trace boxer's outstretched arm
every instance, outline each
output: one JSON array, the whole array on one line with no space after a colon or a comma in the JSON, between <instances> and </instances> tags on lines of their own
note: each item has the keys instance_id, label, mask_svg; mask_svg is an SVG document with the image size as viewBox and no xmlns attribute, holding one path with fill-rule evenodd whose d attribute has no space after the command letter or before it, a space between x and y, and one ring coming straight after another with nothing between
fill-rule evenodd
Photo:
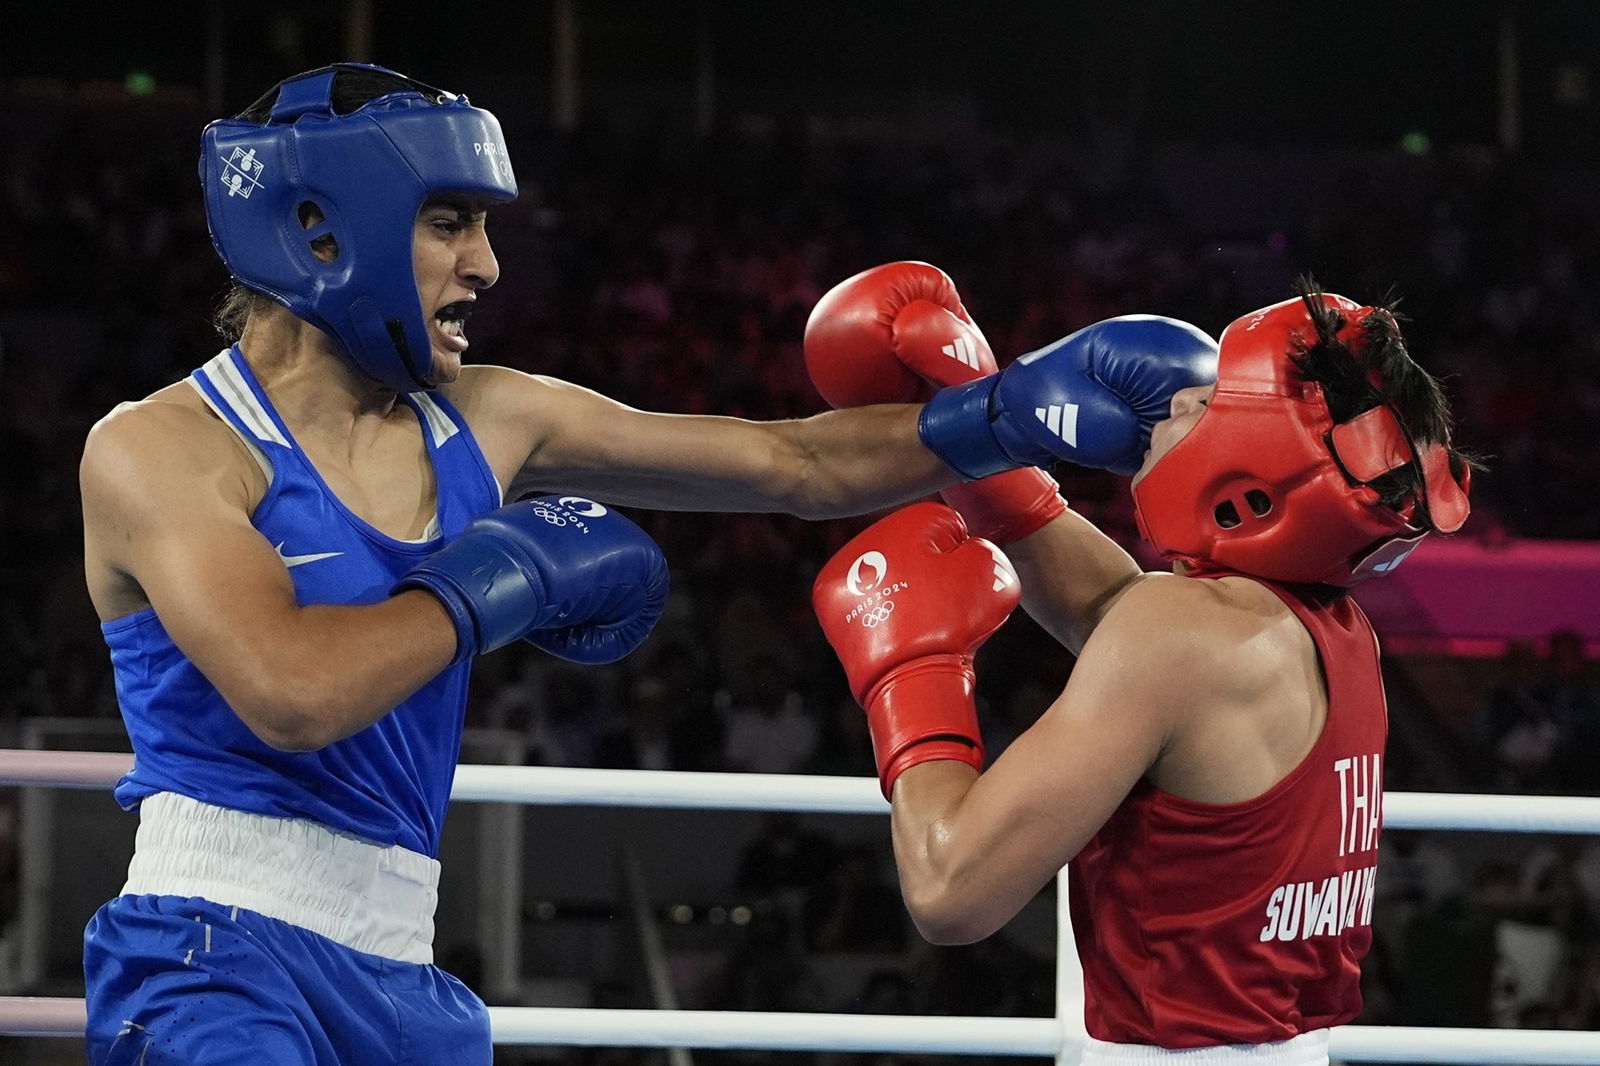
<instances>
[{"instance_id":1,"label":"boxer's outstretched arm","mask_svg":"<svg viewBox=\"0 0 1600 1066\"><path fill-rule=\"evenodd\" d=\"M249 463L227 427L218 420L178 404L148 401L118 409L91 432L80 467L89 583L103 618L121 615L128 600L148 602L176 644L207 677L251 730L267 744L287 750L313 750L373 723L445 667L457 648L456 628L436 597L417 589L368 606L300 606L287 570L274 548L250 523Z\"/></svg>"},{"instance_id":2,"label":"boxer's outstretched arm","mask_svg":"<svg viewBox=\"0 0 1600 1066\"><path fill-rule=\"evenodd\" d=\"M783 512L814 519L860 514L925 496L954 481L956 477L917 439L918 406L883 405L822 413L805 419L760 422L731 417L665 414L638 410L576 385L496 367L477 367L448 392L451 399L463 409L501 482L581 494L620 505L675 510Z\"/></svg>"}]
</instances>

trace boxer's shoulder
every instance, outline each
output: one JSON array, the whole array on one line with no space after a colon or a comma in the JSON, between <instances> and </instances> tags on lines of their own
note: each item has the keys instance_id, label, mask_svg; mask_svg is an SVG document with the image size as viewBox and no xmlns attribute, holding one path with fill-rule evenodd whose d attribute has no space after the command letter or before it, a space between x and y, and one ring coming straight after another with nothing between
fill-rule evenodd
<instances>
[{"instance_id":1,"label":"boxer's shoulder","mask_svg":"<svg viewBox=\"0 0 1600 1066\"><path fill-rule=\"evenodd\" d=\"M1316 648L1303 624L1272 590L1254 579L1231 576L1201 581L1174 575L1152 575L1137 583L1117 602L1084 651L1102 658L1125 678L1129 696L1165 710L1168 733L1159 759L1149 772L1150 781L1165 792L1203 802L1232 803L1263 793L1299 762L1319 731L1326 704L1321 696Z\"/></svg>"},{"instance_id":2,"label":"boxer's shoulder","mask_svg":"<svg viewBox=\"0 0 1600 1066\"><path fill-rule=\"evenodd\" d=\"M471 419L475 416L490 420L501 417L522 417L532 413L541 413L596 395L592 391L548 375L536 374L501 365L476 364L463 367L457 380L439 387L438 392Z\"/></svg>"},{"instance_id":3,"label":"boxer's shoulder","mask_svg":"<svg viewBox=\"0 0 1600 1066\"><path fill-rule=\"evenodd\" d=\"M140 477L140 470L164 481L177 474L236 465L242 470L255 468L232 428L210 408L193 388L180 381L142 399L118 404L92 427L84 442L83 469L86 476L101 470L118 478Z\"/></svg>"},{"instance_id":4,"label":"boxer's shoulder","mask_svg":"<svg viewBox=\"0 0 1600 1066\"><path fill-rule=\"evenodd\" d=\"M1254 579L1230 576L1200 581L1171 574L1151 573L1132 583L1107 612L1085 649L1085 654L1114 654L1120 659L1183 674L1186 698L1199 695L1208 685L1231 692L1270 685L1281 670L1299 661L1310 647L1309 638L1291 610L1270 589Z\"/></svg>"},{"instance_id":5,"label":"boxer's shoulder","mask_svg":"<svg viewBox=\"0 0 1600 1066\"><path fill-rule=\"evenodd\" d=\"M567 434L591 432L598 423L585 402L598 394L549 376L532 374L505 366L481 364L464 366L456 381L440 387L439 393L457 409L471 428L475 440L502 484L509 484L548 440Z\"/></svg>"}]
</instances>

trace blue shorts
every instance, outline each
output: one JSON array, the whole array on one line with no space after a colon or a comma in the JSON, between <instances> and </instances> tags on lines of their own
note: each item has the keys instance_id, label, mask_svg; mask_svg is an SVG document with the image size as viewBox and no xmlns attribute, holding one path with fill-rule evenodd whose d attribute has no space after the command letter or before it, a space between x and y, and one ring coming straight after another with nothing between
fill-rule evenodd
<instances>
[{"instance_id":1,"label":"blue shorts","mask_svg":"<svg viewBox=\"0 0 1600 1066\"><path fill-rule=\"evenodd\" d=\"M434 965L395 961L355 950L286 922L198 898L126 894L102 906L86 927L84 959L88 1014L87 1047L91 1066L234 1066L458 1066L489 1066L493 1057L487 1008L473 992Z\"/></svg>"}]
</instances>

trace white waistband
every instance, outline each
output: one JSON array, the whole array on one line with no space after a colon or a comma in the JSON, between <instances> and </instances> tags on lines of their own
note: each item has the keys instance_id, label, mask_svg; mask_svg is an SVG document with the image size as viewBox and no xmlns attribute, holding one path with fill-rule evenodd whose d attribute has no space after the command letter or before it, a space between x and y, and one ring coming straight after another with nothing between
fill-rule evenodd
<instances>
[{"instance_id":1,"label":"white waistband","mask_svg":"<svg viewBox=\"0 0 1600 1066\"><path fill-rule=\"evenodd\" d=\"M1145 1045L1119 1044L1087 1038L1079 1066L1328 1066L1329 1030L1323 1029L1302 1034L1287 1040L1257 1045L1231 1045L1172 1050Z\"/></svg>"},{"instance_id":2,"label":"white waistband","mask_svg":"<svg viewBox=\"0 0 1600 1066\"><path fill-rule=\"evenodd\" d=\"M409 963L431 963L439 868L438 861L399 846L385 847L335 832L315 822L266 816L211 805L172 793L157 793L142 800L135 848L123 894L201 897L219 905L240 907L301 927L358 951Z\"/></svg>"}]
</instances>

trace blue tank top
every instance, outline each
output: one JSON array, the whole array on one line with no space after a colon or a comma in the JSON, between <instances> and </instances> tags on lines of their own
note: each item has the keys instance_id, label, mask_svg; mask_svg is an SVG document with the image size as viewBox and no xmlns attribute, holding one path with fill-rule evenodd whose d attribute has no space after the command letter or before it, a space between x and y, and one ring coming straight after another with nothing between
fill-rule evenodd
<instances>
[{"instance_id":1,"label":"blue tank top","mask_svg":"<svg viewBox=\"0 0 1600 1066\"><path fill-rule=\"evenodd\" d=\"M116 800L129 811L154 792L171 791L216 805L267 815L308 819L385 846L397 844L434 858L459 751L471 660L449 667L370 727L315 752L278 751L258 739L175 644L151 608L101 625L111 656L118 698L135 756L134 769L115 787ZM355 605L382 601L399 576L458 532L474 517L501 505L502 492L459 411L436 393L402 396L418 417L437 479L437 520L424 541L406 542L385 535L349 511L333 494L288 431L237 349L223 352L190 375L190 382L270 468L270 482L251 522L284 557L300 603Z\"/></svg>"}]
</instances>

